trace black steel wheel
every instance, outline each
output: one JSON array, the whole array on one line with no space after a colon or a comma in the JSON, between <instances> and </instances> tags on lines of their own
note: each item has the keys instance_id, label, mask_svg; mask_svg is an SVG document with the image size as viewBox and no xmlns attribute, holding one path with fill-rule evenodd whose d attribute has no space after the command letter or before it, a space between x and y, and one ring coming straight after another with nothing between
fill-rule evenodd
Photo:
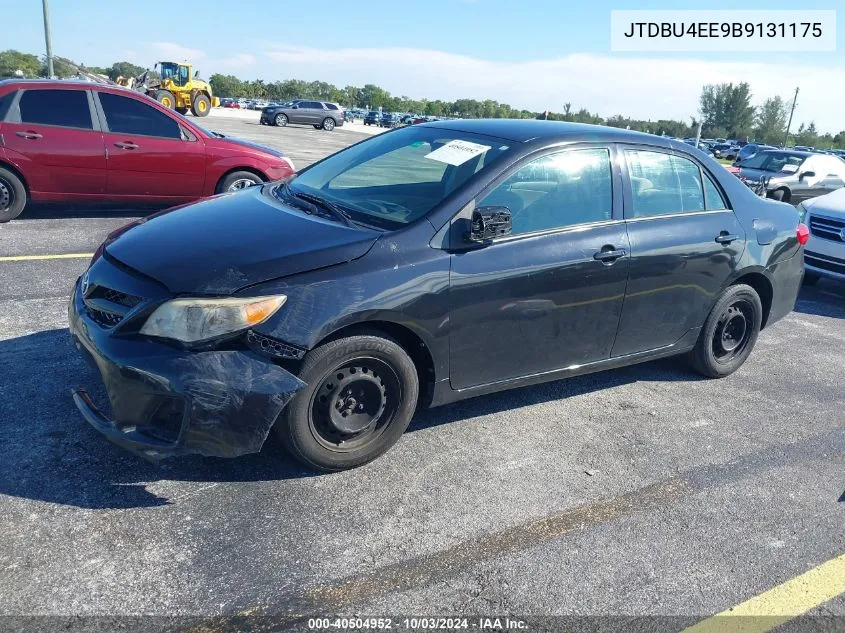
<instances>
[{"instance_id":1,"label":"black steel wheel","mask_svg":"<svg viewBox=\"0 0 845 633\"><path fill-rule=\"evenodd\" d=\"M744 284L737 284L726 289L710 313L702 329L696 346L690 353L691 364L700 373L709 377L722 377L734 372L744 363L753 348L760 330L762 321L762 306L759 296L753 288Z\"/></svg>"},{"instance_id":2,"label":"black steel wheel","mask_svg":"<svg viewBox=\"0 0 845 633\"><path fill-rule=\"evenodd\" d=\"M364 334L334 340L317 347L306 355L298 375L307 384L283 410L274 428L292 455L310 467L329 472L356 467L371 461L389 449L404 434L416 407L419 388L416 368L407 353L397 342L380 334Z\"/></svg>"},{"instance_id":3,"label":"black steel wheel","mask_svg":"<svg viewBox=\"0 0 845 633\"><path fill-rule=\"evenodd\" d=\"M23 210L27 199L26 190L22 182L16 174L0 166L0 223L7 222L19 216Z\"/></svg>"}]
</instances>

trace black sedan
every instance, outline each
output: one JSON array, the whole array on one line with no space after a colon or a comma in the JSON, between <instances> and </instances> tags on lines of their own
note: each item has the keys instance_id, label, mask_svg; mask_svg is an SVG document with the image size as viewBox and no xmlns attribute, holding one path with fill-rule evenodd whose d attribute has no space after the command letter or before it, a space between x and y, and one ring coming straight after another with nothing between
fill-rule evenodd
<instances>
[{"instance_id":1,"label":"black sedan","mask_svg":"<svg viewBox=\"0 0 845 633\"><path fill-rule=\"evenodd\" d=\"M112 441L151 458L188 453L229 456L259 451L272 429L293 454L310 467L330 471L358 466L382 454L401 437L417 408L435 406L496 391L685 353L696 372L715 378L730 375L749 357L761 330L792 311L803 276L803 246L809 234L791 206L757 197L740 181L686 144L630 131L557 122L473 120L420 124L363 141L308 167L291 179L224 195L141 219L110 235L74 288L69 307L70 331L76 346L97 368L109 397L78 389L73 397L85 418Z\"/></svg>"}]
</instances>

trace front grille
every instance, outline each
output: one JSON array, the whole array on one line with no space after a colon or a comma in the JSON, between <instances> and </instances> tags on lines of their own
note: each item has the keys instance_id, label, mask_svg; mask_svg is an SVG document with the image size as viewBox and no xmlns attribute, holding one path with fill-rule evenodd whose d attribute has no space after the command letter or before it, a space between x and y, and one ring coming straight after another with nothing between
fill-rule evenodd
<instances>
[{"instance_id":1,"label":"front grille","mask_svg":"<svg viewBox=\"0 0 845 633\"><path fill-rule=\"evenodd\" d=\"M806 264L815 268L826 270L839 274L845 275L845 259L842 259L807 251L805 251L804 260Z\"/></svg>"},{"instance_id":2,"label":"front grille","mask_svg":"<svg viewBox=\"0 0 845 633\"><path fill-rule=\"evenodd\" d=\"M103 328L113 328L123 320L127 313L142 302L143 298L104 286L94 285L87 290L83 300L87 313L92 320Z\"/></svg>"},{"instance_id":3,"label":"front grille","mask_svg":"<svg viewBox=\"0 0 845 633\"><path fill-rule=\"evenodd\" d=\"M114 289L98 286L90 297L95 298L100 297L110 302L129 307L133 307L142 301L143 298L118 291Z\"/></svg>"},{"instance_id":4,"label":"front grille","mask_svg":"<svg viewBox=\"0 0 845 633\"><path fill-rule=\"evenodd\" d=\"M845 221L836 219L818 216L811 214L809 222L811 233L815 236L834 241L845 242L845 237L843 237L843 230L845 230Z\"/></svg>"},{"instance_id":5,"label":"front grille","mask_svg":"<svg viewBox=\"0 0 845 633\"><path fill-rule=\"evenodd\" d=\"M305 350L289 344L250 330L247 334L246 339L248 346L255 351L274 358L297 360L301 359L305 355Z\"/></svg>"},{"instance_id":6,"label":"front grille","mask_svg":"<svg viewBox=\"0 0 845 633\"><path fill-rule=\"evenodd\" d=\"M124 316L114 313L108 312L87 306L86 305L86 310L90 318L99 325L104 328L112 328L121 322Z\"/></svg>"}]
</instances>

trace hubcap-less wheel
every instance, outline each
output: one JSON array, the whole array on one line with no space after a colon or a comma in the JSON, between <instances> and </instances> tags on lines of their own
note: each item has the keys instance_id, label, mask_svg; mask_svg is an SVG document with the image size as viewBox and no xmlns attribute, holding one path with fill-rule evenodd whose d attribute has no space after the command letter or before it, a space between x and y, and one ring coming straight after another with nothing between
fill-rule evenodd
<instances>
[{"instance_id":1,"label":"hubcap-less wheel","mask_svg":"<svg viewBox=\"0 0 845 633\"><path fill-rule=\"evenodd\" d=\"M335 126L334 120L330 118L326 118L323 123L323 128L327 131L332 131Z\"/></svg>"},{"instance_id":2,"label":"hubcap-less wheel","mask_svg":"<svg viewBox=\"0 0 845 633\"><path fill-rule=\"evenodd\" d=\"M14 193L12 187L7 181L0 179L0 211L10 208L14 200Z\"/></svg>"},{"instance_id":3,"label":"hubcap-less wheel","mask_svg":"<svg viewBox=\"0 0 845 633\"><path fill-rule=\"evenodd\" d=\"M256 183L255 181L245 178L234 180L230 185L227 190L229 192L241 190L249 187Z\"/></svg>"},{"instance_id":4,"label":"hubcap-less wheel","mask_svg":"<svg viewBox=\"0 0 845 633\"><path fill-rule=\"evenodd\" d=\"M748 301L741 299L728 306L720 316L715 329L712 342L714 356L718 363L726 363L742 353L750 338L751 330L749 325L753 320L753 307Z\"/></svg>"},{"instance_id":5,"label":"hubcap-less wheel","mask_svg":"<svg viewBox=\"0 0 845 633\"><path fill-rule=\"evenodd\" d=\"M337 452L347 452L360 449L376 440L388 427L396 412L401 396L399 378L391 366L384 361L374 358L361 358L348 361L326 375L311 399L309 426L315 439L323 446Z\"/></svg>"},{"instance_id":6,"label":"hubcap-less wheel","mask_svg":"<svg viewBox=\"0 0 845 633\"><path fill-rule=\"evenodd\" d=\"M275 125L278 126L286 126L288 121L286 115L282 114L278 114L275 118Z\"/></svg>"}]
</instances>

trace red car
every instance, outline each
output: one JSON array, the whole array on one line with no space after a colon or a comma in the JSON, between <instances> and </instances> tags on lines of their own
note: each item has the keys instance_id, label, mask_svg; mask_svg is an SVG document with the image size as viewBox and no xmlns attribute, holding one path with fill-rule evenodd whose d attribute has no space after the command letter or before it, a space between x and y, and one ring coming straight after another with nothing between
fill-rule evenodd
<instances>
[{"instance_id":1,"label":"red car","mask_svg":"<svg viewBox=\"0 0 845 633\"><path fill-rule=\"evenodd\" d=\"M202 127L144 95L124 88L83 82L36 80L0 81L0 222L10 221L21 213L27 201L150 203L177 204L271 180L283 179L296 172L293 163L281 151L247 141L225 137Z\"/></svg>"}]
</instances>

